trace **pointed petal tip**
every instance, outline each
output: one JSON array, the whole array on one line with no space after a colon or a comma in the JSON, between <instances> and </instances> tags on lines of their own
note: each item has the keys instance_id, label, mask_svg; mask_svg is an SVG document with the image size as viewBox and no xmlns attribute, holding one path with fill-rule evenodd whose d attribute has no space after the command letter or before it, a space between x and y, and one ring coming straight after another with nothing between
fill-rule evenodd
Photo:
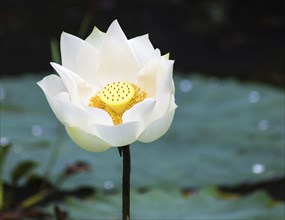
<instances>
[{"instance_id":1,"label":"pointed petal tip","mask_svg":"<svg viewBox=\"0 0 285 220\"><path fill-rule=\"evenodd\" d=\"M100 30L97 26L94 26L92 32L90 33L99 33L97 32L101 33L105 33L104 32Z\"/></svg>"},{"instance_id":2,"label":"pointed petal tip","mask_svg":"<svg viewBox=\"0 0 285 220\"><path fill-rule=\"evenodd\" d=\"M168 61L170 57L170 52L166 53L164 56L163 54L164 59L165 57Z\"/></svg>"},{"instance_id":3,"label":"pointed petal tip","mask_svg":"<svg viewBox=\"0 0 285 220\"><path fill-rule=\"evenodd\" d=\"M62 70L62 66L59 64L54 62L50 62L50 64L59 75L58 71Z\"/></svg>"},{"instance_id":4,"label":"pointed petal tip","mask_svg":"<svg viewBox=\"0 0 285 220\"><path fill-rule=\"evenodd\" d=\"M118 19L115 19L111 24L115 23L119 24Z\"/></svg>"},{"instance_id":5,"label":"pointed petal tip","mask_svg":"<svg viewBox=\"0 0 285 220\"><path fill-rule=\"evenodd\" d=\"M60 39L61 41L65 38L71 35L71 34L68 33L63 31L60 36Z\"/></svg>"},{"instance_id":6,"label":"pointed petal tip","mask_svg":"<svg viewBox=\"0 0 285 220\"><path fill-rule=\"evenodd\" d=\"M58 64L54 62L50 62L50 64L54 69L54 66L58 65Z\"/></svg>"},{"instance_id":7,"label":"pointed petal tip","mask_svg":"<svg viewBox=\"0 0 285 220\"><path fill-rule=\"evenodd\" d=\"M117 19L115 19L110 25L107 31L107 32L111 29L116 29L117 28L121 30L123 33L123 31Z\"/></svg>"}]
</instances>

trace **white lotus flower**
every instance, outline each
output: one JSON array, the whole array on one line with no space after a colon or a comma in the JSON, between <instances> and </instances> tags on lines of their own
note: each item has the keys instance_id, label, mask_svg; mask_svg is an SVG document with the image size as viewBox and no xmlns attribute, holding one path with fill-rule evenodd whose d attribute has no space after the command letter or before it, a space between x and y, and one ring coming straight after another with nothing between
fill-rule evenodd
<instances>
[{"instance_id":1,"label":"white lotus flower","mask_svg":"<svg viewBox=\"0 0 285 220\"><path fill-rule=\"evenodd\" d=\"M58 119L65 127L70 138L79 146L87 150L97 152L104 151L111 147L125 146L136 141L151 142L162 136L169 128L173 119L176 107L174 96L173 69L174 60L169 60L167 55L161 56L159 49L154 49L147 35L140 36L128 40L115 19L105 34L95 27L91 34L84 40L63 32L61 38L61 47L62 65L50 63L59 75L49 75L37 83L42 89L53 111Z\"/></svg>"}]
</instances>

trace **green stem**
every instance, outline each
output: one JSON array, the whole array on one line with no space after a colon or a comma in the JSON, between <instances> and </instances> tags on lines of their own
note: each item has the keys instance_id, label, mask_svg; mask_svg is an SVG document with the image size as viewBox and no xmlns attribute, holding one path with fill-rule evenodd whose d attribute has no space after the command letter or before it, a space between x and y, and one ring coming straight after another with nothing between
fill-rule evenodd
<instances>
[{"instance_id":1,"label":"green stem","mask_svg":"<svg viewBox=\"0 0 285 220\"><path fill-rule=\"evenodd\" d=\"M123 159L123 167L122 186L122 220L130 220L130 181L131 167L131 163L130 146L128 145L119 148L119 152L121 152L121 155Z\"/></svg>"}]
</instances>

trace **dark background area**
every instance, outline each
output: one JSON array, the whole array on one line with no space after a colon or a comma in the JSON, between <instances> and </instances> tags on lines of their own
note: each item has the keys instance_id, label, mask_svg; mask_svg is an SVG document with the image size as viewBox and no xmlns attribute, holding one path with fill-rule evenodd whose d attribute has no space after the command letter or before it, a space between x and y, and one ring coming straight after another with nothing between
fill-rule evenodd
<instances>
[{"instance_id":1,"label":"dark background area","mask_svg":"<svg viewBox=\"0 0 285 220\"><path fill-rule=\"evenodd\" d=\"M91 31L94 25L105 32L112 21L117 18L128 38L148 33L154 46L161 49L162 53L170 52L172 59L176 60L175 65L176 72L189 73L194 71L221 77L235 77L243 80L260 81L280 86L284 85L285 59L285 0L248 0L140 0L136 1L126 0L97 0L93 1L73 0L46 1L40 0L1 0L0 14L1 68L1 74L12 76L29 72L44 72L53 70L49 64L51 57L50 40L55 39L58 43L61 32L64 31L85 38Z\"/></svg>"}]
</instances>

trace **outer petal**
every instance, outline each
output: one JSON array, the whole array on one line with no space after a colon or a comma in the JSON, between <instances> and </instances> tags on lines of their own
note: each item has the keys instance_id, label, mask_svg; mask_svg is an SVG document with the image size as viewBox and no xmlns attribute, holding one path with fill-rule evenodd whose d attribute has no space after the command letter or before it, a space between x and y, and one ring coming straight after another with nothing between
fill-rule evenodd
<instances>
[{"instance_id":1,"label":"outer petal","mask_svg":"<svg viewBox=\"0 0 285 220\"><path fill-rule=\"evenodd\" d=\"M99 88L92 86L82 79L77 75L71 71L60 65L55 63L50 63L60 76L67 88L71 97L72 102L78 104L78 106L82 100L85 105L88 105L90 98L101 88Z\"/></svg>"},{"instance_id":2,"label":"outer petal","mask_svg":"<svg viewBox=\"0 0 285 220\"><path fill-rule=\"evenodd\" d=\"M152 55L154 51L154 47L153 46L149 40L149 38L148 34L141 36L130 39L128 42L131 48L135 54L141 65L141 66L145 66L151 58Z\"/></svg>"},{"instance_id":3,"label":"outer petal","mask_svg":"<svg viewBox=\"0 0 285 220\"><path fill-rule=\"evenodd\" d=\"M59 77L55 75L50 75L41 80L38 84L43 90L50 105L53 111L61 123L74 127L78 127L86 131L90 132L93 130L91 126L92 123L96 123L105 125L109 125L112 121L110 117L106 112L101 109L96 108L92 108L86 107L83 109L81 105L77 106L71 103L69 96L64 85Z\"/></svg>"},{"instance_id":4,"label":"outer petal","mask_svg":"<svg viewBox=\"0 0 285 220\"><path fill-rule=\"evenodd\" d=\"M89 134L78 128L74 127L66 126L66 130L69 136L73 141L74 143L83 148L89 151L96 152L101 152L106 150L110 148L111 146L95 135Z\"/></svg>"},{"instance_id":5,"label":"outer petal","mask_svg":"<svg viewBox=\"0 0 285 220\"><path fill-rule=\"evenodd\" d=\"M60 76L68 91L71 101L71 102L79 104L80 102L80 98L78 93L77 86L74 80L69 72L71 72L70 71L55 63L51 63L52 66L57 72Z\"/></svg>"},{"instance_id":6,"label":"outer petal","mask_svg":"<svg viewBox=\"0 0 285 220\"><path fill-rule=\"evenodd\" d=\"M83 108L74 105L69 102L65 102L61 100L57 99L53 99L55 100L52 100L58 107L60 113L65 125L68 125L72 127L76 127L80 128L85 131L91 133L95 135L99 135L94 130L92 126L92 124L105 125L110 125L111 118L110 117L106 112L101 109L95 108L91 110L86 109L89 107Z\"/></svg>"},{"instance_id":7,"label":"outer petal","mask_svg":"<svg viewBox=\"0 0 285 220\"><path fill-rule=\"evenodd\" d=\"M148 64L143 67L138 74L137 82L139 86L142 90L147 91L148 96L153 97L151 98L156 98L157 92L157 74L159 70L160 72L160 62L161 58L160 55L161 55L159 50L157 49L156 49L151 56L151 58Z\"/></svg>"},{"instance_id":8,"label":"outer petal","mask_svg":"<svg viewBox=\"0 0 285 220\"><path fill-rule=\"evenodd\" d=\"M101 48L105 35L105 33L101 31L96 27L94 27L92 33L87 37L85 41L86 41L91 44L96 48L99 50Z\"/></svg>"},{"instance_id":9,"label":"outer petal","mask_svg":"<svg viewBox=\"0 0 285 220\"><path fill-rule=\"evenodd\" d=\"M175 112L175 110L172 110L162 117L152 122L143 132L139 137L138 140L145 143L148 143L156 140L166 133L170 126L172 122Z\"/></svg>"},{"instance_id":10,"label":"outer petal","mask_svg":"<svg viewBox=\"0 0 285 220\"><path fill-rule=\"evenodd\" d=\"M41 81L37 82L37 84L41 87L44 92L49 94L51 96L55 96L60 93L63 92L67 92L67 90L64 84L61 79L61 78L54 74L52 74L43 78Z\"/></svg>"},{"instance_id":11,"label":"outer petal","mask_svg":"<svg viewBox=\"0 0 285 220\"><path fill-rule=\"evenodd\" d=\"M143 90L147 91L148 95L156 100L156 102L152 117L155 119L159 118L165 114L168 110L170 101L174 91L173 86L173 60L167 60L163 57L160 56L160 53L156 52L151 60L148 65L145 66L141 71L138 76L138 84Z\"/></svg>"},{"instance_id":12,"label":"outer petal","mask_svg":"<svg viewBox=\"0 0 285 220\"><path fill-rule=\"evenodd\" d=\"M63 66L77 74L87 82L94 85L98 87L98 81L95 74L98 65L97 61L98 51L97 49L87 42L79 38L69 34L63 32L61 36L61 44L62 66Z\"/></svg>"},{"instance_id":13,"label":"outer petal","mask_svg":"<svg viewBox=\"0 0 285 220\"><path fill-rule=\"evenodd\" d=\"M117 21L115 20L110 26L106 33L103 43L98 55L98 62L99 64L96 75L98 75L99 80L103 86L104 85L114 81L125 81L136 82L136 77L141 67L134 54L129 46L127 39Z\"/></svg>"},{"instance_id":14,"label":"outer petal","mask_svg":"<svg viewBox=\"0 0 285 220\"><path fill-rule=\"evenodd\" d=\"M67 91L65 86L60 78L56 75L52 74L43 78L41 81L40 81L36 83L40 86L44 93L47 99L50 106L58 119L61 123L63 123L63 119L61 113L58 108L58 107L54 101L53 103L53 99L57 96L61 96L59 95L65 93L67 94Z\"/></svg>"},{"instance_id":15,"label":"outer petal","mask_svg":"<svg viewBox=\"0 0 285 220\"><path fill-rule=\"evenodd\" d=\"M114 147L124 146L132 143L136 141L138 137L142 130L142 126L141 122L128 122L130 123L126 123L114 126L108 126L96 124L93 125L95 130L98 134L98 136L104 140L105 142Z\"/></svg>"},{"instance_id":16,"label":"outer petal","mask_svg":"<svg viewBox=\"0 0 285 220\"><path fill-rule=\"evenodd\" d=\"M162 56L166 59L169 60L170 56L170 53L169 52L164 55Z\"/></svg>"},{"instance_id":17,"label":"outer petal","mask_svg":"<svg viewBox=\"0 0 285 220\"><path fill-rule=\"evenodd\" d=\"M106 125L106 126L111 124L112 122L111 118L108 114L108 113L101 109L88 107L82 108L81 106L77 106L71 103L70 102L70 101L66 99L64 100L59 98L59 96L55 97L55 98L47 96L50 104L51 102L54 107L55 105L55 110L59 116L63 124L68 125L72 127L77 127L87 132L92 133L95 135L98 135L94 130L92 127L92 124Z\"/></svg>"},{"instance_id":18,"label":"outer petal","mask_svg":"<svg viewBox=\"0 0 285 220\"><path fill-rule=\"evenodd\" d=\"M173 88L172 90L173 82L173 65L174 61L170 60L166 60L166 59L162 57L161 60L161 64L160 71L158 71L157 78L157 92L156 99L157 101L155 110L155 114L159 117L167 112L169 108L169 104L171 100L173 93Z\"/></svg>"}]
</instances>

